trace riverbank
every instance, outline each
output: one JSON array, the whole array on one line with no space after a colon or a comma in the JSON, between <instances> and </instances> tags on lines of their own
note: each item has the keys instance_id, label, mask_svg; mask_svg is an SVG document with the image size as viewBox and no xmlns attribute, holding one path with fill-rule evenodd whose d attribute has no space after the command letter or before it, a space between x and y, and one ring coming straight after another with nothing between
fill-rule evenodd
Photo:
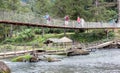
<instances>
[{"instance_id":1,"label":"riverbank","mask_svg":"<svg viewBox=\"0 0 120 73\"><path fill-rule=\"evenodd\" d=\"M10 59L5 59L1 60L4 61L10 68L12 72L13 73L20 73L18 72L25 73L32 73L30 72L39 73L99 73L97 72L104 73L119 73L120 71L120 61L119 63L120 57L120 49L111 49L107 50L103 49L104 50L97 50L96 52L92 52L90 55L82 56L78 56L66 57L62 55L63 56L57 55L51 55L49 56L54 57L58 59L62 59L62 61L54 62L48 63L50 62L45 61L41 61L36 63L22 62L23 63L19 62L14 62L14 63L10 61L8 60Z\"/></svg>"}]
</instances>

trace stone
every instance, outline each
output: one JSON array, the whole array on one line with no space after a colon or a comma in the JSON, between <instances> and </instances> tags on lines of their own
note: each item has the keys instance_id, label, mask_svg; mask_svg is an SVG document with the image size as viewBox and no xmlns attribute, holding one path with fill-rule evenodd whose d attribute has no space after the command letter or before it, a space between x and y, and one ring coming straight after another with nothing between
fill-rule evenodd
<instances>
[{"instance_id":1,"label":"stone","mask_svg":"<svg viewBox=\"0 0 120 73\"><path fill-rule=\"evenodd\" d=\"M89 55L89 51L77 48L71 48L67 50L67 56L71 56L80 55Z\"/></svg>"},{"instance_id":2,"label":"stone","mask_svg":"<svg viewBox=\"0 0 120 73\"><path fill-rule=\"evenodd\" d=\"M62 61L55 58L49 57L48 57L47 60L49 62L53 62Z\"/></svg>"},{"instance_id":3,"label":"stone","mask_svg":"<svg viewBox=\"0 0 120 73\"><path fill-rule=\"evenodd\" d=\"M38 62L40 59L38 57L34 56L30 58L29 62Z\"/></svg>"},{"instance_id":4,"label":"stone","mask_svg":"<svg viewBox=\"0 0 120 73\"><path fill-rule=\"evenodd\" d=\"M11 70L10 69L4 62L0 61L0 73L11 73Z\"/></svg>"},{"instance_id":5,"label":"stone","mask_svg":"<svg viewBox=\"0 0 120 73\"><path fill-rule=\"evenodd\" d=\"M62 61L60 59L52 58L54 57L42 56L45 58L41 60L43 60L44 61L53 62Z\"/></svg>"}]
</instances>

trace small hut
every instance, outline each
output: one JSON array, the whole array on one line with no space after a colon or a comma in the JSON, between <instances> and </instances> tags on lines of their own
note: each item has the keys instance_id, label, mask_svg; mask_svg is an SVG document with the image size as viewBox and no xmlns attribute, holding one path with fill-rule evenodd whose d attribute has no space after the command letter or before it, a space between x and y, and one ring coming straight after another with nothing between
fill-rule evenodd
<instances>
[{"instance_id":1,"label":"small hut","mask_svg":"<svg viewBox=\"0 0 120 73\"><path fill-rule=\"evenodd\" d=\"M72 40L66 37L62 37L60 40L60 41L63 45L63 46L67 47L68 46L72 46L72 42L74 42Z\"/></svg>"},{"instance_id":2,"label":"small hut","mask_svg":"<svg viewBox=\"0 0 120 73\"><path fill-rule=\"evenodd\" d=\"M54 46L61 47L59 46L64 47L70 46L71 48L72 44L72 40L66 37L62 37L61 39L55 38L51 38L47 39L44 43L45 44L48 46L53 46L56 47Z\"/></svg>"}]
</instances>

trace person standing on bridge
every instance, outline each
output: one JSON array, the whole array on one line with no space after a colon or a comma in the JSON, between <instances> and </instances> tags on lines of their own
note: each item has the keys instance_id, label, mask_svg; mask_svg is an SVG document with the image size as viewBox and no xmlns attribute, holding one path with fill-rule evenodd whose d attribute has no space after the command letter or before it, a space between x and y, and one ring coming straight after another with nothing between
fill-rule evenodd
<instances>
[{"instance_id":1,"label":"person standing on bridge","mask_svg":"<svg viewBox=\"0 0 120 73\"><path fill-rule=\"evenodd\" d=\"M67 14L64 18L65 20L65 25L64 23L65 26L68 25L69 17Z\"/></svg>"},{"instance_id":2,"label":"person standing on bridge","mask_svg":"<svg viewBox=\"0 0 120 73\"><path fill-rule=\"evenodd\" d=\"M83 27L85 23L85 21L82 17L80 23L81 23L81 27Z\"/></svg>"},{"instance_id":3,"label":"person standing on bridge","mask_svg":"<svg viewBox=\"0 0 120 73\"><path fill-rule=\"evenodd\" d=\"M47 13L46 12L45 18L47 22L47 24L50 24L50 19L51 21L50 15Z\"/></svg>"},{"instance_id":4,"label":"person standing on bridge","mask_svg":"<svg viewBox=\"0 0 120 73\"><path fill-rule=\"evenodd\" d=\"M77 24L80 25L80 17L78 15L77 20Z\"/></svg>"}]
</instances>

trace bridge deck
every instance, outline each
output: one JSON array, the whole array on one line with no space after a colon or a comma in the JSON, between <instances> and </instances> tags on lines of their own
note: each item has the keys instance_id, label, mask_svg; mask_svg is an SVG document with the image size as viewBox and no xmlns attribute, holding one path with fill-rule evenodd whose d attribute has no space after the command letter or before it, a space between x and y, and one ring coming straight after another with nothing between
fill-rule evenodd
<instances>
[{"instance_id":1,"label":"bridge deck","mask_svg":"<svg viewBox=\"0 0 120 73\"><path fill-rule=\"evenodd\" d=\"M77 27L73 26L74 27L68 26L55 26L51 24L50 25L46 24L41 24L27 23L21 22L7 21L1 21L0 19L0 23L7 24L18 25L22 26L26 26L39 27L51 28L55 28L68 29L107 29L105 28L110 29L120 29L120 27L114 26L110 26L106 27L102 26L104 27L86 27L88 26L81 27L75 26Z\"/></svg>"}]
</instances>

